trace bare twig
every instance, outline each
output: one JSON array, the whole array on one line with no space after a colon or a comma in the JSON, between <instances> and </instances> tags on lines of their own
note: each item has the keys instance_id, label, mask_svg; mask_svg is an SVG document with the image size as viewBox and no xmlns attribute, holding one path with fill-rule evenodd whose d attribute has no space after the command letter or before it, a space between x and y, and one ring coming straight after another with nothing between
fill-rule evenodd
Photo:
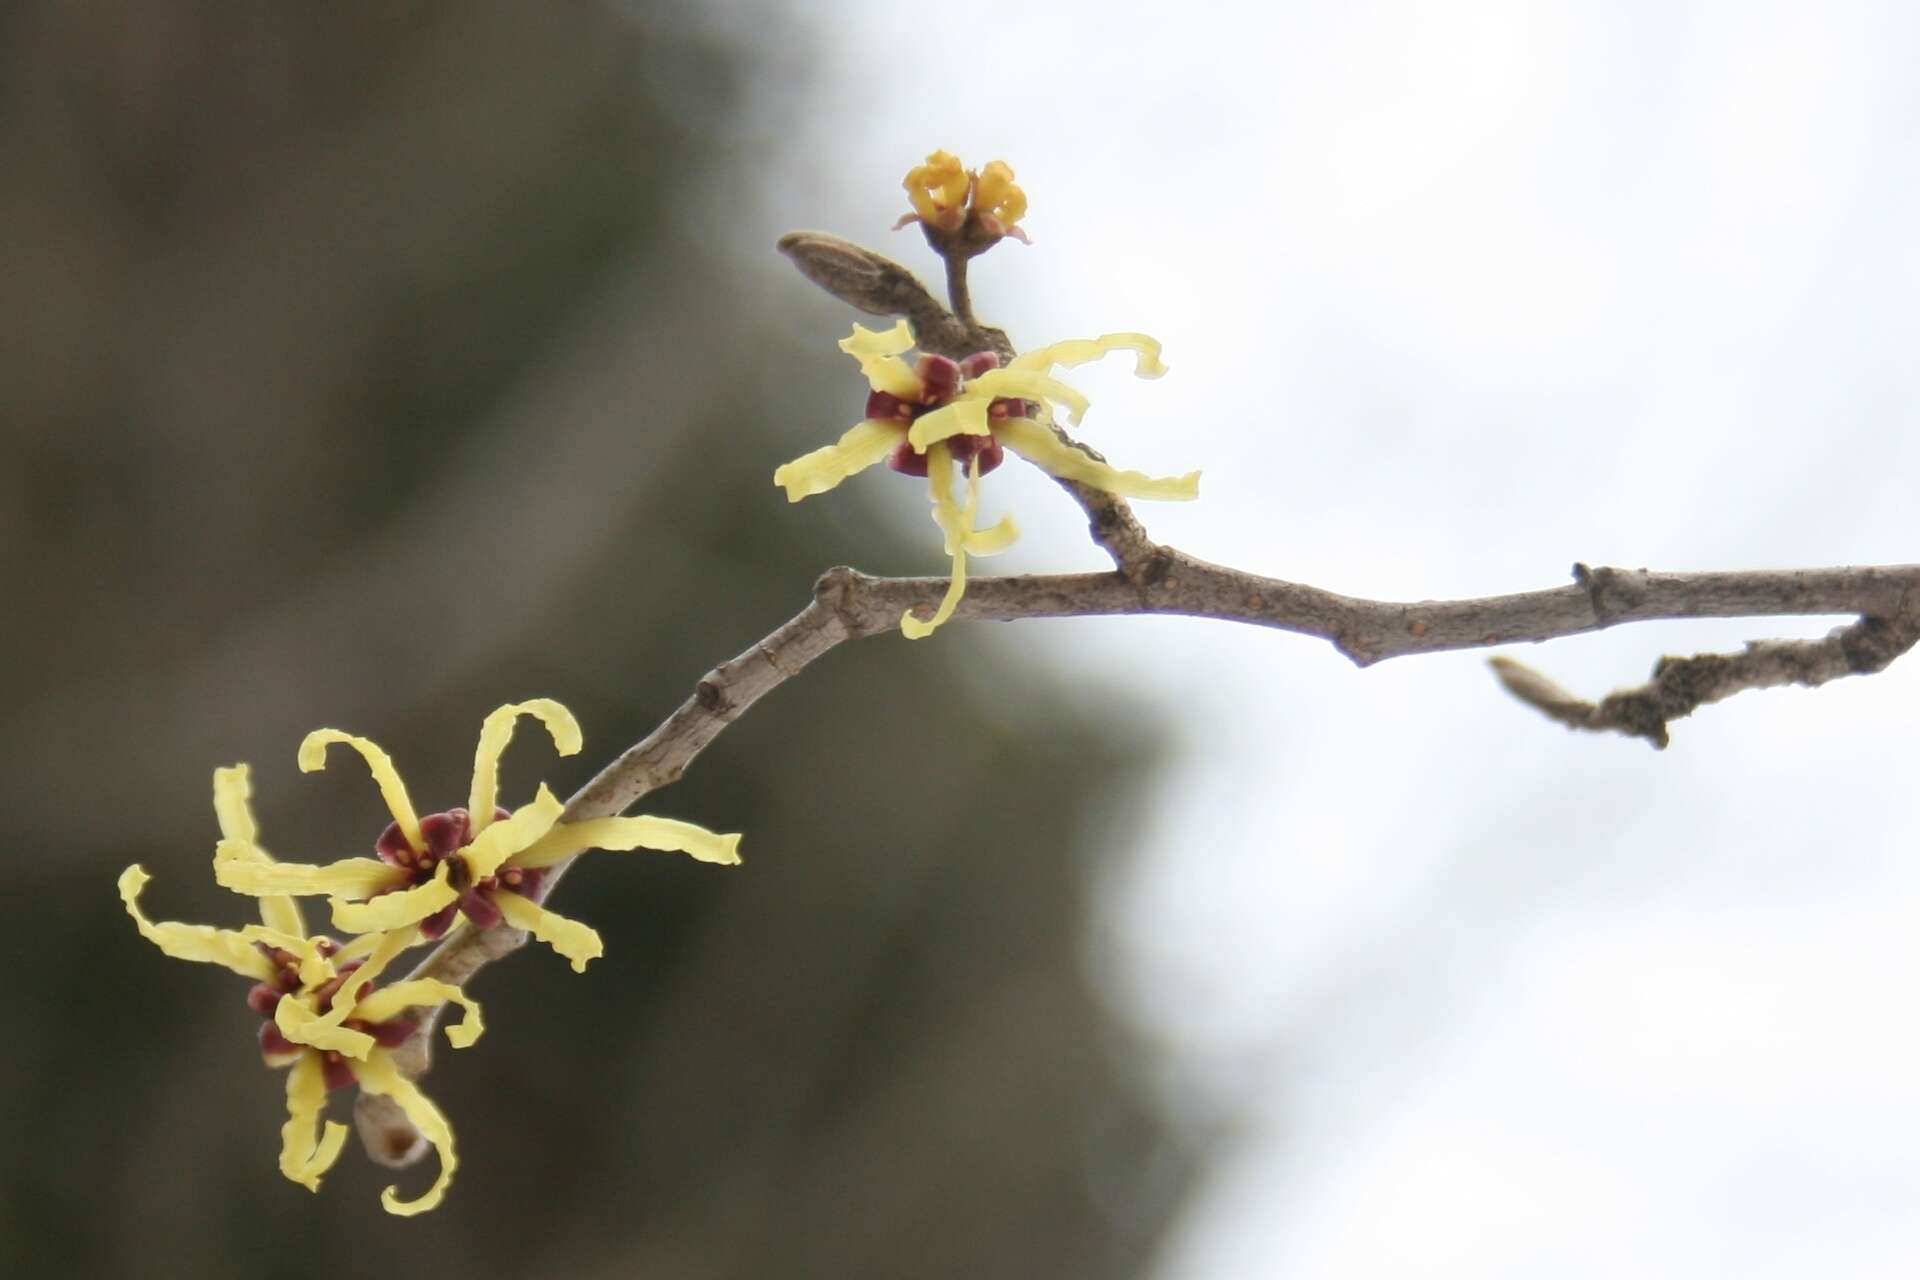
<instances>
[{"instance_id":1,"label":"bare twig","mask_svg":"<svg viewBox=\"0 0 1920 1280\"><path fill-rule=\"evenodd\" d=\"M1920 618L1909 607L1920 595L1920 565L1721 573L1663 573L1578 567L1575 584L1525 593L1465 600L1406 603L1363 599L1224 567L1148 542L1137 575L1119 572L987 578L971 583L954 619L990 621L1091 616L1180 615L1244 623L1324 639L1362 668L1390 658L1558 638L1644 621L1721 617L1855 615L1862 620L1819 641L1759 643L1742 655L1663 660L1652 683L1589 705L1508 658L1494 660L1508 690L1564 724L1634 733L1665 745L1665 723L1739 690L1791 683L1811 684L1881 670L1920 639ZM571 799L563 821L611 816L680 777L702 750L758 700L845 640L893 632L907 608L930 614L948 585L943 578L883 578L838 566L822 576L807 607L748 650L703 676L688 699L646 738L622 754ZM525 943L520 931L498 927L484 932L463 928L423 961L412 975L459 983ZM376 1160L415 1150L411 1126L385 1098L362 1095L358 1116L364 1141ZM410 1075L427 1069L432 1017L398 1054ZM568 865L560 865L542 886L549 893Z\"/></svg>"},{"instance_id":2,"label":"bare twig","mask_svg":"<svg viewBox=\"0 0 1920 1280\"><path fill-rule=\"evenodd\" d=\"M1611 693L1596 704L1575 697L1521 663L1505 657L1489 659L1503 685L1519 699L1571 728L1643 737L1662 750L1669 744L1668 723L1691 714L1696 708L1745 690L1796 684L1814 688L1840 677L1878 673L1920 641L1920 618L1907 613L1893 618L1866 616L1817 640L1777 640L1750 642L1741 653L1661 658L1649 683Z\"/></svg>"}]
</instances>

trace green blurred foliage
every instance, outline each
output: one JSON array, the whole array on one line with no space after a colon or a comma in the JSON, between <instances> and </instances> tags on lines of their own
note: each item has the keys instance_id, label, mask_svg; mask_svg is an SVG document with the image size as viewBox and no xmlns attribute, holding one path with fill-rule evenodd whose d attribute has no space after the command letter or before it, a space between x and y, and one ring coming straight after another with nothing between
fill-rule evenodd
<instances>
[{"instance_id":1,"label":"green blurred foliage","mask_svg":"<svg viewBox=\"0 0 1920 1280\"><path fill-rule=\"evenodd\" d=\"M251 906L210 885L212 766L248 759L268 847L312 861L361 852L384 821L374 789L350 766L303 778L291 761L301 734L324 723L369 734L394 753L424 809L462 798L479 718L500 701L548 693L573 707L589 735L584 756L558 763L530 732L506 762L510 798L543 778L563 792L672 709L700 674L794 612L825 565L928 571L929 530L901 550L860 487L790 510L768 479L777 462L841 429L860 387L777 365L798 348L830 362L832 333L785 337L785 297L740 298L728 258L771 252L695 222L694 193L753 181L752 149L703 146L699 126L739 110L749 78L778 73L680 6L365 4L27 5L0 12L0 314L0 576L12 605L0 642L10 793L3 820L14 971L0 1072L0 1266L10 1275L662 1275L1130 1275L1145 1266L1186 1168L1137 1083L1124 1036L1086 982L1084 927L1091 833L1152 758L1152 737L1121 710L1097 724L988 631L962 627L917 646L888 636L844 648L774 695L645 808L748 833L738 872L659 855L595 855L574 872L556 905L602 930L610 949L584 976L529 950L476 981L492 1030L472 1051L441 1054L426 1086L455 1122L464 1162L445 1208L420 1220L388 1219L375 1195L392 1178L351 1148L316 1198L274 1173L283 1078L259 1066L239 979L164 959L133 932L111 892L121 866L145 863L155 917L240 924Z\"/></svg>"}]
</instances>

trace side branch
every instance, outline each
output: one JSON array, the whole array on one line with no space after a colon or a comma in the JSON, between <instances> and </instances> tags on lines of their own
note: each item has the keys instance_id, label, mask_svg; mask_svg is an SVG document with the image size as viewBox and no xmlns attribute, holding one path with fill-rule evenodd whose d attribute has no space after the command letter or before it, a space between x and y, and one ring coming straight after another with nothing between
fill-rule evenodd
<instances>
[{"instance_id":1,"label":"side branch","mask_svg":"<svg viewBox=\"0 0 1920 1280\"><path fill-rule=\"evenodd\" d=\"M1669 722L1689 715L1697 708L1745 690L1794 685L1817 687L1840 677L1878 673L1920 641L1920 619L1906 614L1895 618L1864 617L1817 640L1750 642L1739 654L1708 654L1660 659L1648 683L1611 693L1596 704L1577 698L1520 662L1500 655L1489 660L1503 686L1515 697L1570 728L1643 737L1662 750L1669 744Z\"/></svg>"}]
</instances>

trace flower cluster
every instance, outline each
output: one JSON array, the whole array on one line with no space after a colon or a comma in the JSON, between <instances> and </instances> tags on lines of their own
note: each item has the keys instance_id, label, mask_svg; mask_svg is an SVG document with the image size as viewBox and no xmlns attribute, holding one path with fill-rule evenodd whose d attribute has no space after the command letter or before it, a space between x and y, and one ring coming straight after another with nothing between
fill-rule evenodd
<instances>
[{"instance_id":1,"label":"flower cluster","mask_svg":"<svg viewBox=\"0 0 1920 1280\"><path fill-rule=\"evenodd\" d=\"M119 894L141 934L173 958L219 965L254 981L246 1002L261 1017L260 1048L268 1066L289 1068L280 1168L284 1176L314 1191L343 1148L346 1126L323 1119L329 1091L350 1085L390 1097L440 1157L440 1172L428 1191L409 1201L388 1187L382 1205L395 1214L421 1213L439 1204L457 1166L452 1127L403 1070L392 1052L418 1032L423 1011L459 1003L466 1018L446 1030L454 1047L469 1047L482 1033L480 1010L458 987L426 976L379 986L386 969L407 949L458 927L485 929L504 923L525 929L566 957L577 971L604 951L597 932L544 908L539 898L549 870L588 849L677 851L711 863L736 864L739 835L718 835L694 824L653 817L616 817L561 823L562 806L544 786L517 812L497 807L498 764L520 716L539 718L564 756L579 751L582 737L573 716L556 701L541 699L500 707L483 722L467 807L419 817L391 760L376 744L335 730L318 730L303 741L298 758L304 772L323 768L329 744L347 744L364 758L394 820L373 844L379 857L348 859L321 866L276 861L260 843L246 765L215 770L212 794L221 837L213 857L216 881L257 899L261 923L234 930L147 919L138 902L150 876L136 865L120 876ZM349 940L307 934L296 897L328 894L333 923Z\"/></svg>"},{"instance_id":2,"label":"flower cluster","mask_svg":"<svg viewBox=\"0 0 1920 1280\"><path fill-rule=\"evenodd\" d=\"M929 154L926 163L910 170L903 182L913 210L896 221L895 230L918 222L932 245L943 253L960 252L969 256L983 251L1008 235L1027 243L1027 233L1017 225L1027 211L1027 194L1014 182L1014 171L1003 161L992 161L981 171L967 170L957 156L943 150Z\"/></svg>"},{"instance_id":3,"label":"flower cluster","mask_svg":"<svg viewBox=\"0 0 1920 1280\"><path fill-rule=\"evenodd\" d=\"M857 361L870 386L864 418L834 443L780 466L773 475L792 503L830 490L849 477L884 460L897 472L928 477L935 524L941 529L952 565L950 588L930 621L905 614L901 631L910 638L923 638L951 617L965 590L968 555L990 555L1012 544L1018 531L1009 517L984 530L975 527L980 478L1000 465L1008 448L1051 474L1124 497L1186 501L1198 497L1199 472L1164 479L1116 469L1066 442L1054 428L1052 405L1063 407L1069 423L1077 424L1089 405L1085 395L1051 375L1055 366L1075 367L1122 349L1136 353L1136 376L1155 379L1165 373L1158 342L1140 333L1117 333L1054 344L1017 356L1003 368L995 352L979 352L960 361L924 353L911 365L903 358L916 344L910 326L903 320L890 331L875 332L857 324L839 347ZM955 499L954 465L965 468L967 486L965 502Z\"/></svg>"}]
</instances>

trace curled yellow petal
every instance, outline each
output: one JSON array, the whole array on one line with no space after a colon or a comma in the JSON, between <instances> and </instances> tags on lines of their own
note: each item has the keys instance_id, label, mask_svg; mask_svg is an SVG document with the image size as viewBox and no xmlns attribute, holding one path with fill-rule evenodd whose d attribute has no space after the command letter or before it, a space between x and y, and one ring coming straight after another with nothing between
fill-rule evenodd
<instances>
[{"instance_id":1,"label":"curled yellow petal","mask_svg":"<svg viewBox=\"0 0 1920 1280\"><path fill-rule=\"evenodd\" d=\"M255 857L253 847L222 840L215 850L214 871L217 883L233 891L250 895L326 895L366 899L404 881L407 873L376 858L352 858L318 866L308 864L272 862Z\"/></svg>"},{"instance_id":2,"label":"curled yellow petal","mask_svg":"<svg viewBox=\"0 0 1920 1280\"><path fill-rule=\"evenodd\" d=\"M478 882L494 875L499 868L547 834L564 811L564 807L543 783L538 789L534 799L514 812L511 816L492 825L462 851L471 881Z\"/></svg>"},{"instance_id":3,"label":"curled yellow petal","mask_svg":"<svg viewBox=\"0 0 1920 1280\"><path fill-rule=\"evenodd\" d=\"M271 979L275 972L273 965L242 932L174 922L152 922L139 910L138 899L151 877L139 865L127 867L118 879L117 888L126 910L141 934L169 957L196 962L217 964L243 976L259 980Z\"/></svg>"},{"instance_id":4,"label":"curled yellow petal","mask_svg":"<svg viewBox=\"0 0 1920 1280\"><path fill-rule=\"evenodd\" d=\"M418 853L426 848L419 821L404 785L389 756L370 740L331 729L319 729L308 734L299 748L298 763L303 773L325 769L327 745L334 743L346 744L361 755L368 767L397 825L413 850Z\"/></svg>"},{"instance_id":5,"label":"curled yellow petal","mask_svg":"<svg viewBox=\"0 0 1920 1280\"><path fill-rule=\"evenodd\" d=\"M963 544L969 555L986 556L997 554L1007 549L1018 539L1018 528L1011 516L1007 516L987 530L967 530Z\"/></svg>"},{"instance_id":6,"label":"curled yellow petal","mask_svg":"<svg viewBox=\"0 0 1920 1280\"><path fill-rule=\"evenodd\" d=\"M336 898L330 900L333 924L343 932L357 934L391 931L418 924L458 898L459 893L449 882L450 863L442 862L436 869L434 879L409 889L385 893L363 902L351 902Z\"/></svg>"},{"instance_id":7,"label":"curled yellow petal","mask_svg":"<svg viewBox=\"0 0 1920 1280\"><path fill-rule=\"evenodd\" d=\"M519 894L503 889L494 891L493 899L507 921L515 927L525 930L569 960L575 972L584 972L589 961L605 953L601 937L592 928L551 911Z\"/></svg>"},{"instance_id":8,"label":"curled yellow petal","mask_svg":"<svg viewBox=\"0 0 1920 1280\"><path fill-rule=\"evenodd\" d=\"M1009 363L1007 369L1045 372L1055 365L1071 367L1091 362L1117 350L1133 350L1136 354L1135 376L1150 379L1164 375L1168 368L1160 361L1161 343L1145 334L1122 332L1103 335L1096 339L1072 339L1049 345L1018 356Z\"/></svg>"},{"instance_id":9,"label":"curled yellow petal","mask_svg":"<svg viewBox=\"0 0 1920 1280\"><path fill-rule=\"evenodd\" d=\"M869 419L861 422L843 434L837 443L814 450L779 467L774 474L774 483L785 488L789 502L798 502L807 497L831 490L844 480L884 460L904 435L901 423Z\"/></svg>"},{"instance_id":10,"label":"curled yellow petal","mask_svg":"<svg viewBox=\"0 0 1920 1280\"><path fill-rule=\"evenodd\" d=\"M686 853L700 861L724 865L738 865L740 834L719 834L689 822L650 816L600 818L558 825L536 843L510 860L513 867L532 869L551 866L589 849L627 851L639 848Z\"/></svg>"},{"instance_id":11,"label":"curled yellow petal","mask_svg":"<svg viewBox=\"0 0 1920 1280\"><path fill-rule=\"evenodd\" d=\"M457 986L433 979L422 978L399 982L375 991L359 1000L354 1009L354 1016L372 1023L382 1022L399 1015L410 1008L431 1007L451 1002L460 1005L464 1012L463 1021L445 1028L448 1040L456 1047L465 1048L475 1042L484 1031L481 1007Z\"/></svg>"},{"instance_id":12,"label":"curled yellow petal","mask_svg":"<svg viewBox=\"0 0 1920 1280\"><path fill-rule=\"evenodd\" d=\"M390 1096L412 1124L435 1147L440 1159L440 1172L431 1187L417 1199L406 1201L399 1199L397 1188L391 1186L382 1191L381 1202L388 1212L402 1216L409 1216L431 1210L440 1204L457 1166L453 1132L445 1117L416 1084L402 1075L387 1051L375 1051L363 1062L353 1064L353 1071L362 1091Z\"/></svg>"},{"instance_id":13,"label":"curled yellow petal","mask_svg":"<svg viewBox=\"0 0 1920 1280\"><path fill-rule=\"evenodd\" d=\"M997 554L1011 545L1018 538L1018 529L1011 517L1005 517L990 529L980 530L973 528L980 497L980 482L979 459L977 455L969 464L967 498L961 513L960 544L968 554L981 556Z\"/></svg>"},{"instance_id":14,"label":"curled yellow petal","mask_svg":"<svg viewBox=\"0 0 1920 1280\"><path fill-rule=\"evenodd\" d=\"M853 357L872 388L911 402L919 402L923 390L919 377L899 356L913 347L915 341L911 328L905 320L900 320L891 330L875 331L855 323L851 336L839 342L840 349Z\"/></svg>"},{"instance_id":15,"label":"curled yellow petal","mask_svg":"<svg viewBox=\"0 0 1920 1280\"><path fill-rule=\"evenodd\" d=\"M557 753L563 757L575 754L581 749L583 739L577 721L563 705L552 699L541 698L505 705L490 713L483 722L476 754L468 807L473 831L478 835L492 823L497 800L498 761L510 741L519 716L527 715L539 718L552 736Z\"/></svg>"},{"instance_id":16,"label":"curled yellow petal","mask_svg":"<svg viewBox=\"0 0 1920 1280\"><path fill-rule=\"evenodd\" d=\"M1030 418L1011 418L995 424L995 437L1052 475L1078 481L1123 497L1153 500L1181 501L1197 499L1200 473L1196 471L1177 477L1154 478L1137 471L1120 471L1060 441L1048 428Z\"/></svg>"},{"instance_id":17,"label":"curled yellow petal","mask_svg":"<svg viewBox=\"0 0 1920 1280\"><path fill-rule=\"evenodd\" d=\"M378 941L360 967L347 976L325 1015L327 1021L340 1022L349 1016L359 1016L359 1002L378 981L393 960L419 939L417 931L410 926L378 935Z\"/></svg>"},{"instance_id":18,"label":"curled yellow petal","mask_svg":"<svg viewBox=\"0 0 1920 1280\"><path fill-rule=\"evenodd\" d=\"M925 638L951 618L966 588L966 545L969 534L968 516L954 499L950 449L945 444L933 444L927 449L930 492L934 504L933 517L946 536L946 549L952 558L952 573L948 589L931 619L922 622L910 609L902 614L901 631L909 639Z\"/></svg>"},{"instance_id":19,"label":"curled yellow petal","mask_svg":"<svg viewBox=\"0 0 1920 1280\"><path fill-rule=\"evenodd\" d=\"M1075 388L1042 372L1030 369L1003 368L990 370L968 381L964 394L989 400L998 397L1056 402L1066 408L1069 421L1077 424L1090 404L1088 398Z\"/></svg>"},{"instance_id":20,"label":"curled yellow petal","mask_svg":"<svg viewBox=\"0 0 1920 1280\"><path fill-rule=\"evenodd\" d=\"M911 350L916 342L910 324L902 318L887 330L874 330L855 323L849 337L838 342L840 349L857 359L866 356L899 355Z\"/></svg>"},{"instance_id":21,"label":"curled yellow petal","mask_svg":"<svg viewBox=\"0 0 1920 1280\"><path fill-rule=\"evenodd\" d=\"M989 401L985 399L959 399L916 418L906 436L918 452L927 452L930 445L960 434L987 435L990 431L988 417Z\"/></svg>"},{"instance_id":22,"label":"curled yellow petal","mask_svg":"<svg viewBox=\"0 0 1920 1280\"><path fill-rule=\"evenodd\" d=\"M319 955L312 940L304 936L290 934L262 925L247 925L236 932L249 943L263 943L268 946L285 950L297 956Z\"/></svg>"},{"instance_id":23,"label":"curled yellow petal","mask_svg":"<svg viewBox=\"0 0 1920 1280\"><path fill-rule=\"evenodd\" d=\"M310 1046L318 1050L339 1052L349 1058L362 1059L375 1047L371 1035L341 1026L335 1019L316 1013L307 998L287 994L281 998L275 1008L274 1024L291 1042Z\"/></svg>"},{"instance_id":24,"label":"curled yellow petal","mask_svg":"<svg viewBox=\"0 0 1920 1280\"><path fill-rule=\"evenodd\" d=\"M316 1130L325 1107L328 1092L318 1054L302 1052L294 1062L288 1076L286 1091L289 1118L282 1128L282 1143L279 1166L284 1176L312 1191L319 1191L321 1177L337 1160L347 1135L346 1125L328 1121L316 1137Z\"/></svg>"},{"instance_id":25,"label":"curled yellow petal","mask_svg":"<svg viewBox=\"0 0 1920 1280\"><path fill-rule=\"evenodd\" d=\"M385 933L369 933L354 937L338 950L332 958L336 968L343 967L348 963L356 961L363 961L388 940Z\"/></svg>"}]
</instances>

